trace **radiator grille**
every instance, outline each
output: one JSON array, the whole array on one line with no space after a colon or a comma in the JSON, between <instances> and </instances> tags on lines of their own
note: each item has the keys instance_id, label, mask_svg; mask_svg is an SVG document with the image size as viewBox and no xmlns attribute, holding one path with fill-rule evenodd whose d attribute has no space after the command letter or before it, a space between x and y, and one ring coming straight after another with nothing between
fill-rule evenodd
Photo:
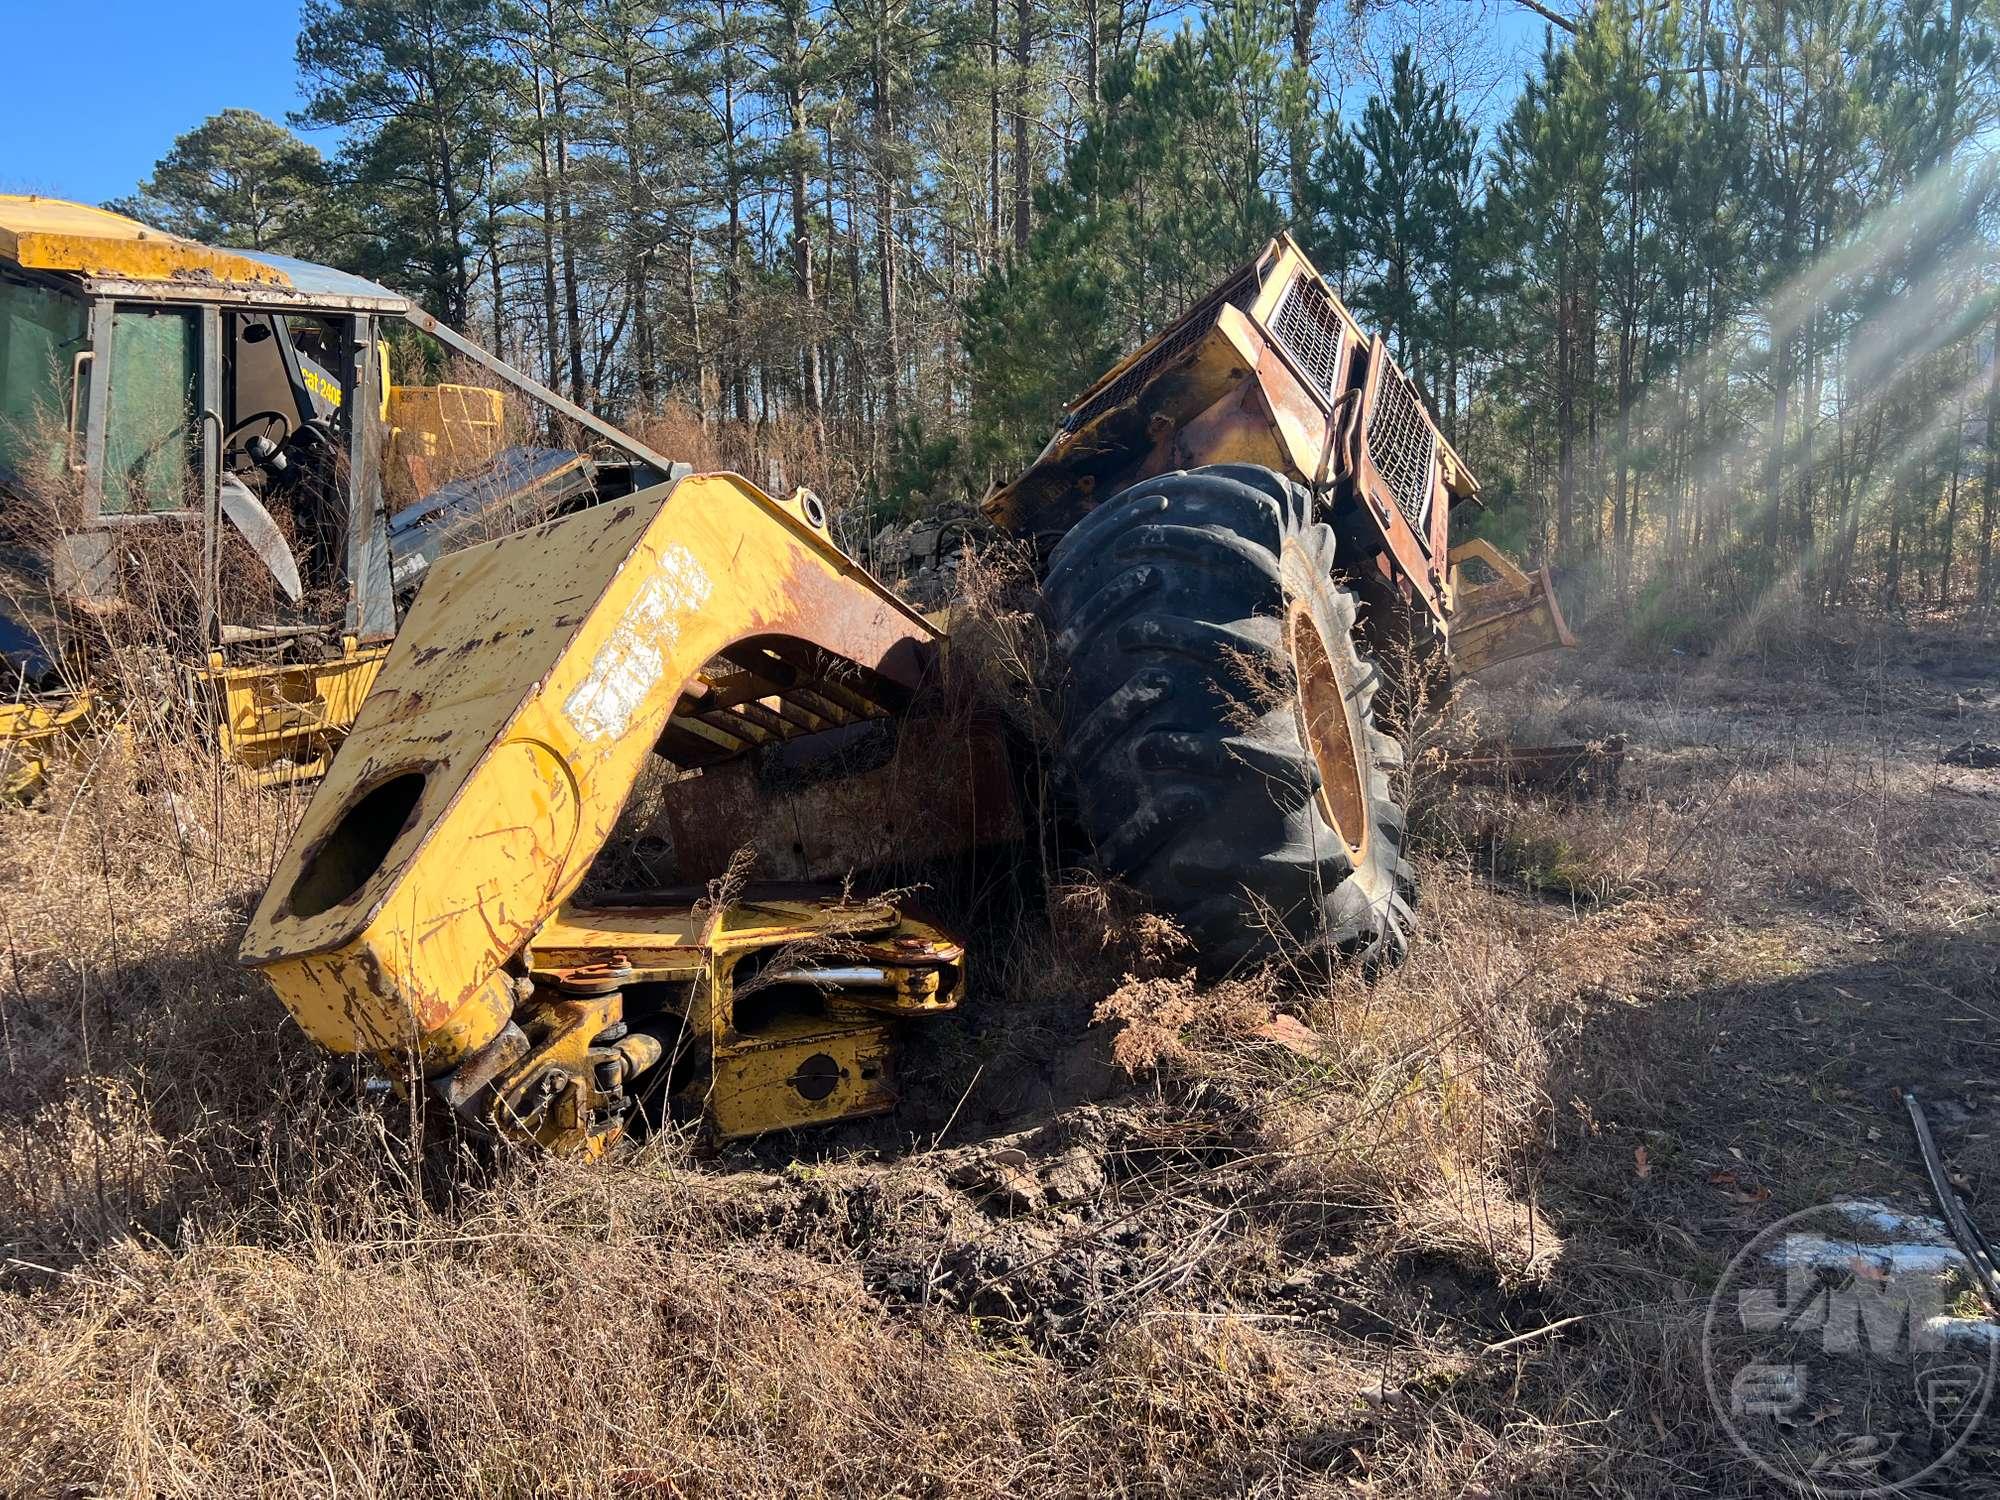
<instances>
[{"instance_id":1,"label":"radiator grille","mask_svg":"<svg viewBox=\"0 0 2000 1500\"><path fill-rule=\"evenodd\" d=\"M1301 274L1294 280L1284 296L1272 322L1271 334L1287 351L1323 397L1330 401L1339 393L1345 340L1341 321L1325 288L1312 276Z\"/></svg>"},{"instance_id":2,"label":"radiator grille","mask_svg":"<svg viewBox=\"0 0 2000 1500\"><path fill-rule=\"evenodd\" d=\"M1413 384L1377 344L1377 355L1384 363L1366 433L1368 453L1403 515L1428 550L1426 526L1432 495L1436 437Z\"/></svg>"},{"instance_id":3,"label":"radiator grille","mask_svg":"<svg viewBox=\"0 0 2000 1500\"><path fill-rule=\"evenodd\" d=\"M1168 329L1157 344L1121 375L1063 418L1060 430L1065 433L1076 431L1108 412L1134 400L1153 379L1177 362L1212 328L1223 305L1246 307L1255 299L1259 284L1254 264L1204 298Z\"/></svg>"}]
</instances>

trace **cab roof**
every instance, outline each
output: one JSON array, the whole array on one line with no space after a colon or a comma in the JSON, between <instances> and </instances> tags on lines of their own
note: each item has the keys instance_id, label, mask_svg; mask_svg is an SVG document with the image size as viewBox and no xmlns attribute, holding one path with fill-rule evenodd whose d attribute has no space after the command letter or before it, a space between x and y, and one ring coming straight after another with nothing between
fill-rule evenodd
<instances>
[{"instance_id":1,"label":"cab roof","mask_svg":"<svg viewBox=\"0 0 2000 1500\"><path fill-rule=\"evenodd\" d=\"M363 307L388 312L407 311L410 299L366 279L325 266L265 252L208 247L108 210L39 195L0 195L0 259L27 270L78 278L85 282L111 284L120 290L149 289L160 295L181 298L228 292L231 301L267 302L275 305Z\"/></svg>"}]
</instances>

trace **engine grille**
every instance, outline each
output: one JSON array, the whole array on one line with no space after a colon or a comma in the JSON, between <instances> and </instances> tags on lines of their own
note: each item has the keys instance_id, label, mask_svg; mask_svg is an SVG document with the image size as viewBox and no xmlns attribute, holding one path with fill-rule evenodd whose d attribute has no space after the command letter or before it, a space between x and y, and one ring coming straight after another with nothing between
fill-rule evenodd
<instances>
[{"instance_id":1,"label":"engine grille","mask_svg":"<svg viewBox=\"0 0 2000 1500\"><path fill-rule=\"evenodd\" d=\"M1436 435L1414 386L1377 343L1377 356L1384 362L1366 432L1368 455L1388 486L1399 509L1428 551L1427 520L1432 497Z\"/></svg>"},{"instance_id":2,"label":"engine grille","mask_svg":"<svg viewBox=\"0 0 2000 1500\"><path fill-rule=\"evenodd\" d=\"M1200 301L1167 330L1156 345L1115 380L1064 417L1059 431L1071 433L1098 419L1102 415L1136 399L1148 383L1187 353L1213 326L1222 306L1231 304L1245 309L1255 298L1259 285L1256 265L1251 265Z\"/></svg>"},{"instance_id":3,"label":"engine grille","mask_svg":"<svg viewBox=\"0 0 2000 1500\"><path fill-rule=\"evenodd\" d=\"M1269 329L1323 396L1330 401L1340 392L1345 341L1341 322L1324 287L1313 276L1302 274L1295 278L1282 300Z\"/></svg>"}]
</instances>

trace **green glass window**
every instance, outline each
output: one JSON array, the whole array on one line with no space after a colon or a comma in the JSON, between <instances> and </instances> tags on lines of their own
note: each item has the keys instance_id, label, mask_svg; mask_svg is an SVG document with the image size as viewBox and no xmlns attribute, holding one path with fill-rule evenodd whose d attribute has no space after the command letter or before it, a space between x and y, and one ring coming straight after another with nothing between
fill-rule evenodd
<instances>
[{"instance_id":1,"label":"green glass window","mask_svg":"<svg viewBox=\"0 0 2000 1500\"><path fill-rule=\"evenodd\" d=\"M178 510L194 506L197 465L195 444L200 338L199 314L194 310L117 307L113 314L102 512L109 514Z\"/></svg>"},{"instance_id":2,"label":"green glass window","mask_svg":"<svg viewBox=\"0 0 2000 1500\"><path fill-rule=\"evenodd\" d=\"M46 469L61 465L65 448L62 426L69 410L69 386L76 353L85 348L86 306L80 301L42 287L0 278L0 479L41 479Z\"/></svg>"}]
</instances>

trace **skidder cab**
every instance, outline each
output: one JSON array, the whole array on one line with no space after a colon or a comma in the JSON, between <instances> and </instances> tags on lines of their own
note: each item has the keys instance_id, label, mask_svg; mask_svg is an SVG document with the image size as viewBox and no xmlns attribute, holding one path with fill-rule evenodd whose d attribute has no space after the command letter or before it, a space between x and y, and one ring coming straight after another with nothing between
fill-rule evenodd
<instances>
[{"instance_id":1,"label":"skidder cab","mask_svg":"<svg viewBox=\"0 0 2000 1500\"><path fill-rule=\"evenodd\" d=\"M34 196L0 195L0 500L8 545L1 559L0 666L0 776L27 791L53 738L88 717L99 674L87 648L105 632L156 642L195 671L222 755L253 782L294 782L322 773L376 676L404 600L430 564L447 550L686 471L492 357L394 291L349 273L277 254L203 246L102 209ZM389 334L412 328L604 445L601 453L507 443L501 390L461 384L398 386L390 381ZM152 582L136 588L128 563L136 556L171 556Z\"/></svg>"}]
</instances>

